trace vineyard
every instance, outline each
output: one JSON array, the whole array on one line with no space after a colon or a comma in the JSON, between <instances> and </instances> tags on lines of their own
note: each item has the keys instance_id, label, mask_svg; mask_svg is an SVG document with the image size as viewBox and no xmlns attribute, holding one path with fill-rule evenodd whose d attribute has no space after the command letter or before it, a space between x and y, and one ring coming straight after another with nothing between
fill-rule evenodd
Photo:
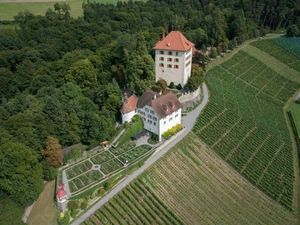
<instances>
[{"instance_id":1,"label":"vineyard","mask_svg":"<svg viewBox=\"0 0 300 225\"><path fill-rule=\"evenodd\" d=\"M287 224L292 225L296 224L296 219L288 210L272 201L255 188L202 143L195 134L191 134L181 142L165 157L157 163L138 179L124 189L101 208L97 212L82 224L86 225L107 224L195 224L199 225L222 224L240 225L267 224L278 225Z\"/></svg>"},{"instance_id":2,"label":"vineyard","mask_svg":"<svg viewBox=\"0 0 300 225\"><path fill-rule=\"evenodd\" d=\"M129 224L135 225L140 224L169 224L180 225L184 223L171 211L163 203L153 192L149 187L145 185L139 180L132 184L106 204L91 217L82 224L86 225L109 224L117 225L118 224L122 225Z\"/></svg>"},{"instance_id":3,"label":"vineyard","mask_svg":"<svg viewBox=\"0 0 300 225\"><path fill-rule=\"evenodd\" d=\"M300 38L279 38L275 39L271 39L254 42L252 45L266 52L285 64L286 64L290 67L300 72Z\"/></svg>"},{"instance_id":4,"label":"vineyard","mask_svg":"<svg viewBox=\"0 0 300 225\"><path fill-rule=\"evenodd\" d=\"M225 160L241 174L275 200L290 210L293 210L293 185L294 179L292 145L291 140L283 112L284 103L294 94L299 85L284 78L269 68L264 64L244 52L239 52L231 59L209 71L207 77L209 87L211 94L210 102L197 122L194 128L194 132L220 156Z\"/></svg>"},{"instance_id":5,"label":"vineyard","mask_svg":"<svg viewBox=\"0 0 300 225\"><path fill-rule=\"evenodd\" d=\"M101 182L105 180L110 176L124 169L128 166L138 161L152 152L152 148L148 145L144 145L136 146L134 142L129 142L119 147L113 148L105 150L91 156L85 160L68 168L64 170L66 174L67 179L71 194L77 194L82 191L85 190L93 185Z\"/></svg>"}]
</instances>

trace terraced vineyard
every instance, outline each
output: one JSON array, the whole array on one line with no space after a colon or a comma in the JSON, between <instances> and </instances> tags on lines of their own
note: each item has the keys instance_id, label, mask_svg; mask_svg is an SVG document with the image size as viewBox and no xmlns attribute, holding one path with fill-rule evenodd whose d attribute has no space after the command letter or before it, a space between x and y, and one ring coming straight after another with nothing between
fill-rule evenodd
<instances>
[{"instance_id":1,"label":"terraced vineyard","mask_svg":"<svg viewBox=\"0 0 300 225\"><path fill-rule=\"evenodd\" d=\"M268 224L277 225L287 224L292 225L296 225L296 220L295 216L283 207L271 200L265 195L255 188L215 154L203 144L195 134L191 134L181 142L165 157L157 163L137 180L127 187L106 204L87 220L82 224L87 225L110 224L120 225L133 224L191 224L200 225L223 224L238 225L242 224L247 225L264 225Z\"/></svg>"},{"instance_id":2,"label":"terraced vineyard","mask_svg":"<svg viewBox=\"0 0 300 225\"><path fill-rule=\"evenodd\" d=\"M83 224L87 225L110 224L116 225L117 224L123 225L128 224L138 225L136 224L169 224L180 225L184 223L171 211L166 207L163 203L153 192L148 186L144 185L141 181L137 181L132 184L114 198L107 204L99 210Z\"/></svg>"},{"instance_id":3,"label":"terraced vineyard","mask_svg":"<svg viewBox=\"0 0 300 225\"><path fill-rule=\"evenodd\" d=\"M278 60L286 64L292 68L300 72L300 38L279 38L275 39L270 39L259 41L252 43L252 45L266 52L274 57Z\"/></svg>"},{"instance_id":4,"label":"terraced vineyard","mask_svg":"<svg viewBox=\"0 0 300 225\"><path fill-rule=\"evenodd\" d=\"M288 98L294 94L299 85L288 80L282 77L262 63L244 52L239 52L230 60L216 67L208 73L208 83L211 94L210 102L199 119L194 129L195 133L219 155L250 181L274 199L290 210L293 210L293 185L294 177L292 147L291 140L283 112L283 107Z\"/></svg>"}]
</instances>

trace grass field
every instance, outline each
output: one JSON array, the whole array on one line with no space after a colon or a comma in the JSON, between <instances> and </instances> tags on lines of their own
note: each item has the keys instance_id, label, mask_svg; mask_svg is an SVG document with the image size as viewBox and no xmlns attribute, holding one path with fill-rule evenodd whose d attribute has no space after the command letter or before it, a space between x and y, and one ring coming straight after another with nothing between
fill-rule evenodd
<instances>
[{"instance_id":1,"label":"grass field","mask_svg":"<svg viewBox=\"0 0 300 225\"><path fill-rule=\"evenodd\" d=\"M264 224L280 225L287 224L291 225L296 224L293 214L269 198L257 189L230 167L213 152L206 147L195 134L191 134L181 142L165 157L157 163L137 180L127 187L104 206L85 222L84 225L109 224L193 224L201 225L222 224L238 225L242 224L249 225Z\"/></svg>"},{"instance_id":2,"label":"grass field","mask_svg":"<svg viewBox=\"0 0 300 225\"><path fill-rule=\"evenodd\" d=\"M50 0L48 1L38 2L38 0L35 2L26 2L26 0L19 2L1 2L1 0L0 1L0 20L13 20L15 15L17 15L18 12L22 11L27 10L36 15L44 15L48 8L53 8L54 2ZM70 5L71 11L71 16L75 18L83 15L82 4L85 0L66 0L66 2ZM119 1L117 0L91 0L103 3L110 3L114 4Z\"/></svg>"},{"instance_id":3,"label":"grass field","mask_svg":"<svg viewBox=\"0 0 300 225\"><path fill-rule=\"evenodd\" d=\"M53 181L46 184L43 191L35 203L33 208L28 219L28 225L42 225L40 224L47 225L57 225L57 213L55 204L54 199L55 182Z\"/></svg>"}]
</instances>

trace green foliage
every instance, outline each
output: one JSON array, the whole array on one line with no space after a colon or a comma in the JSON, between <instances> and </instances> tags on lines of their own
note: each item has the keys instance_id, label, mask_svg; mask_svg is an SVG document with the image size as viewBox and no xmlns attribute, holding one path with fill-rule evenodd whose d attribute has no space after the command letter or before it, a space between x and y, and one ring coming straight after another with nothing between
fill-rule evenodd
<instances>
[{"instance_id":1,"label":"green foliage","mask_svg":"<svg viewBox=\"0 0 300 225\"><path fill-rule=\"evenodd\" d=\"M43 172L43 179L47 181L51 181L55 179L57 176L57 168L51 166L46 162L48 161L44 161L42 162Z\"/></svg>"},{"instance_id":2,"label":"green foliage","mask_svg":"<svg viewBox=\"0 0 300 225\"><path fill-rule=\"evenodd\" d=\"M15 201L23 205L28 205L34 201L38 196L41 191L43 186L42 177L42 167L38 161L36 156L30 148L22 144L9 142L0 146L0 188L12 196Z\"/></svg>"},{"instance_id":3,"label":"green foliage","mask_svg":"<svg viewBox=\"0 0 300 225\"><path fill-rule=\"evenodd\" d=\"M0 191L0 200L1 198L0 205L0 225L24 225L23 221L22 223L22 218L24 211L24 207L21 206L10 198L4 193Z\"/></svg>"},{"instance_id":4,"label":"green foliage","mask_svg":"<svg viewBox=\"0 0 300 225\"><path fill-rule=\"evenodd\" d=\"M168 92L167 91L168 86L166 81L162 79L161 79L159 80L158 80L156 84L157 84L158 87L159 85L160 91L162 91L162 93Z\"/></svg>"},{"instance_id":5,"label":"green foliage","mask_svg":"<svg viewBox=\"0 0 300 225\"><path fill-rule=\"evenodd\" d=\"M66 163L70 160L76 160L80 158L81 156L81 149L79 148L74 148L76 149L72 149L68 154L64 155L64 163Z\"/></svg>"},{"instance_id":6,"label":"green foliage","mask_svg":"<svg viewBox=\"0 0 300 225\"><path fill-rule=\"evenodd\" d=\"M216 58L218 54L217 52L217 48L213 47L212 46L210 53L210 57L212 58Z\"/></svg>"},{"instance_id":7,"label":"green foliage","mask_svg":"<svg viewBox=\"0 0 300 225\"><path fill-rule=\"evenodd\" d=\"M70 216L69 213L64 213L64 214L59 216L57 220L58 225L69 225Z\"/></svg>"},{"instance_id":8,"label":"green foliage","mask_svg":"<svg viewBox=\"0 0 300 225\"><path fill-rule=\"evenodd\" d=\"M192 71L191 76L188 80L187 84L186 84L185 88L190 91L194 91L198 89L201 84L203 83L204 79L204 72L202 68L197 64L193 64L192 67Z\"/></svg>"},{"instance_id":9,"label":"green foliage","mask_svg":"<svg viewBox=\"0 0 300 225\"><path fill-rule=\"evenodd\" d=\"M86 209L88 205L88 201L84 199L81 203L80 206L81 209L84 210Z\"/></svg>"},{"instance_id":10,"label":"green foliage","mask_svg":"<svg viewBox=\"0 0 300 225\"><path fill-rule=\"evenodd\" d=\"M183 126L180 124L178 124L169 129L161 135L166 139L167 139L179 132L179 131L183 129Z\"/></svg>"},{"instance_id":11,"label":"green foliage","mask_svg":"<svg viewBox=\"0 0 300 225\"><path fill-rule=\"evenodd\" d=\"M127 142L134 136L143 130L143 123L141 118L137 115L134 120L126 125L126 129L122 136L120 138L118 142L119 142L119 145L125 144Z\"/></svg>"},{"instance_id":12,"label":"green foliage","mask_svg":"<svg viewBox=\"0 0 300 225\"><path fill-rule=\"evenodd\" d=\"M290 25L287 29L286 34L287 37L291 37L300 36L300 32L298 26L296 24L292 24L294 25Z\"/></svg>"}]
</instances>

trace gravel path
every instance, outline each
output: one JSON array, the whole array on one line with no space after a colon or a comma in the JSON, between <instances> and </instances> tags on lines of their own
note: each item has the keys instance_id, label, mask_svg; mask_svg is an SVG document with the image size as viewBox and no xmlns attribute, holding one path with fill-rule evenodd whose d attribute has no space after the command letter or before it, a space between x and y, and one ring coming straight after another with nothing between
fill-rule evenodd
<instances>
[{"instance_id":1,"label":"gravel path","mask_svg":"<svg viewBox=\"0 0 300 225\"><path fill-rule=\"evenodd\" d=\"M203 99L199 106L182 118L182 124L185 128L170 139L157 148L153 155L148 159L145 162L142 166L124 179L107 194L78 218L71 223L71 225L79 225L85 221L85 220L91 216L100 208L114 196L140 175L153 164L164 155L173 147L179 142L190 132L191 132L194 125L196 121L198 116L208 103L209 97L209 93L206 84L203 84L202 91L203 89Z\"/></svg>"}]
</instances>

